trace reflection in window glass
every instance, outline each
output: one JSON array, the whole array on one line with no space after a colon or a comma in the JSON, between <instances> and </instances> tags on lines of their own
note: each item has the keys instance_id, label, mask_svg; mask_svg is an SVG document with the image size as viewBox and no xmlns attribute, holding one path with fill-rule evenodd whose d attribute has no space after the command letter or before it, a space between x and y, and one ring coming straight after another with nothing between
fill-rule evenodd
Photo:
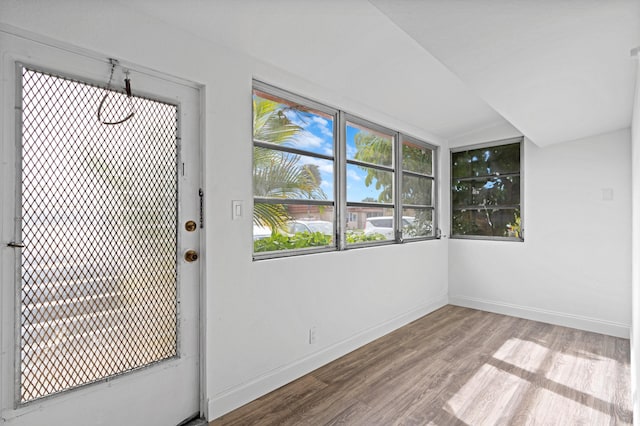
<instances>
[{"instance_id":1,"label":"reflection in window glass","mask_svg":"<svg viewBox=\"0 0 640 426\"><path fill-rule=\"evenodd\" d=\"M521 142L462 151L452 153L451 158L452 183L451 188L452 216L452 236L477 236L522 239L520 208L521 196L520 164L521 156Z\"/></svg>"}]
</instances>

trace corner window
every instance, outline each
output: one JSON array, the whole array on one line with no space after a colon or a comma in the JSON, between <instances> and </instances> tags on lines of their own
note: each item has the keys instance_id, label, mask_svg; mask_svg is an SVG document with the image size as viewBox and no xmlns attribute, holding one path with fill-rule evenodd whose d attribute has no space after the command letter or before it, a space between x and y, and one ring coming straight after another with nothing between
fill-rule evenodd
<instances>
[{"instance_id":1,"label":"corner window","mask_svg":"<svg viewBox=\"0 0 640 426\"><path fill-rule=\"evenodd\" d=\"M253 183L254 199L253 222L253 257L258 259L396 243L412 240L435 238L434 155L436 148L421 141L324 105L259 82L254 82L253 99Z\"/></svg>"},{"instance_id":2,"label":"corner window","mask_svg":"<svg viewBox=\"0 0 640 426\"><path fill-rule=\"evenodd\" d=\"M477 238L488 239L523 240L521 209L521 195L522 189L521 174L522 138L518 138L479 146L452 150L451 155L451 203L452 207L451 234L452 238Z\"/></svg>"}]
</instances>

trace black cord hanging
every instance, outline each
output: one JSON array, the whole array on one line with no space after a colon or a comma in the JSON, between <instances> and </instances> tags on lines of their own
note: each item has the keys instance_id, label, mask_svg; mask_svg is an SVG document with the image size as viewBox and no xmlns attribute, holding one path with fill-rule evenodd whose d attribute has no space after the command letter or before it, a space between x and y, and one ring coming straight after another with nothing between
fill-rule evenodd
<instances>
[{"instance_id":1,"label":"black cord hanging","mask_svg":"<svg viewBox=\"0 0 640 426\"><path fill-rule=\"evenodd\" d=\"M97 115L98 115L98 120L101 124L108 125L115 125L123 123L131 119L135 114L132 97L131 84L129 77L129 71L127 70L124 71L125 75L125 89L129 103L130 111L131 111L127 116L120 120L116 121L104 121L101 116L103 107L111 89L111 85L115 69L119 62L115 59L110 59L111 68L109 80L107 87L107 92L104 96L99 104Z\"/></svg>"}]
</instances>

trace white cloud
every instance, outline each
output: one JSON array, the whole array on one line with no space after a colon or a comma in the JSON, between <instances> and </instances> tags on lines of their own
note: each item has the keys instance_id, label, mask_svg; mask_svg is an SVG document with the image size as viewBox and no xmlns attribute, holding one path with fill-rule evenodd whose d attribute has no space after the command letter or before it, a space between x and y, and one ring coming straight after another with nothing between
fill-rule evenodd
<instances>
[{"instance_id":1,"label":"white cloud","mask_svg":"<svg viewBox=\"0 0 640 426\"><path fill-rule=\"evenodd\" d=\"M322 135L332 138L333 136L333 129L329 127L330 122L327 120L321 117L317 116L313 116L312 120L318 127Z\"/></svg>"},{"instance_id":2,"label":"white cloud","mask_svg":"<svg viewBox=\"0 0 640 426\"><path fill-rule=\"evenodd\" d=\"M347 158L355 158L355 155L357 151L355 147L349 145L348 144L346 148Z\"/></svg>"},{"instance_id":3,"label":"white cloud","mask_svg":"<svg viewBox=\"0 0 640 426\"><path fill-rule=\"evenodd\" d=\"M301 164L306 165L314 165L318 166L319 171L325 173L329 174L333 174L333 164L331 161L309 157L301 157Z\"/></svg>"},{"instance_id":4,"label":"white cloud","mask_svg":"<svg viewBox=\"0 0 640 426\"><path fill-rule=\"evenodd\" d=\"M323 146L324 142L323 139L309 132L305 131L297 134L294 139L296 146L302 148L317 148Z\"/></svg>"},{"instance_id":5,"label":"white cloud","mask_svg":"<svg viewBox=\"0 0 640 426\"><path fill-rule=\"evenodd\" d=\"M302 127L309 123L307 123L302 120L301 120L300 116L297 112L293 110L288 109L284 111L284 115L295 125Z\"/></svg>"},{"instance_id":6,"label":"white cloud","mask_svg":"<svg viewBox=\"0 0 640 426\"><path fill-rule=\"evenodd\" d=\"M347 176L353 180L356 181L361 181L362 179L363 178L359 175L353 170L347 170Z\"/></svg>"},{"instance_id":7,"label":"white cloud","mask_svg":"<svg viewBox=\"0 0 640 426\"><path fill-rule=\"evenodd\" d=\"M313 115L315 116L312 117L312 121L319 125L319 126L326 127L328 126L329 121L321 117Z\"/></svg>"}]
</instances>

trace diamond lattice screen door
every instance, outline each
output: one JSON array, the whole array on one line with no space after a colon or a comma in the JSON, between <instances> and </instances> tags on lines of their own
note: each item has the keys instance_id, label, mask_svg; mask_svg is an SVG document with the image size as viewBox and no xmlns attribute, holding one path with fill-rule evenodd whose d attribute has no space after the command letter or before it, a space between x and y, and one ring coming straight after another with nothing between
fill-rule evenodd
<instances>
[{"instance_id":1,"label":"diamond lattice screen door","mask_svg":"<svg viewBox=\"0 0 640 426\"><path fill-rule=\"evenodd\" d=\"M96 406L115 404L109 409L102 408L104 420L119 422L120 414L112 415L120 400L129 399L119 410L145 410L143 404L159 394L151 410L165 410L156 403L165 400L176 409L162 415L163 422L178 422L199 412L198 389L198 264L185 262L184 251L197 248L199 229L186 231L184 223L190 219L199 224L197 138L184 143L185 124L198 125L183 109L197 108L197 90L133 72L129 73L135 92L131 97L119 90L29 65L18 65L16 105L19 112L16 153L19 159L16 169L18 191L17 260L15 369L17 410L29 411L29 406L55 404L54 400L95 399ZM133 117L119 124L103 124L119 121L133 113Z\"/></svg>"}]
</instances>

